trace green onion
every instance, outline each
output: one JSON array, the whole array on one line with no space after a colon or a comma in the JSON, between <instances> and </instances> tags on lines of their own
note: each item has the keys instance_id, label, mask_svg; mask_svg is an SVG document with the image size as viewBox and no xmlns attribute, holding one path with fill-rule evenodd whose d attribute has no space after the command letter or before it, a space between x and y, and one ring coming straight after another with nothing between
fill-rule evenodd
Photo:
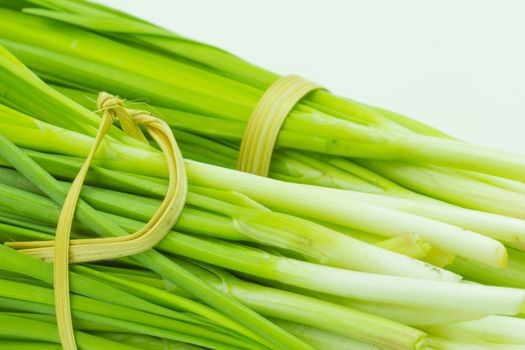
<instances>
[{"instance_id":1,"label":"green onion","mask_svg":"<svg viewBox=\"0 0 525 350\"><path fill-rule=\"evenodd\" d=\"M29 319L27 318L0 313L0 336L6 336L18 338L22 340L36 341L40 341L52 343L59 343L57 327L52 324ZM137 348L81 332L76 332L76 338L81 347L90 348L100 348L104 347L119 350L136 350ZM18 343L16 349L24 349L24 343ZM52 346L43 344L43 349L54 349ZM25 345L35 345L33 342ZM27 332L27 329L31 329L31 332ZM9 344L6 344L6 348L9 348Z\"/></svg>"},{"instance_id":2,"label":"green onion","mask_svg":"<svg viewBox=\"0 0 525 350\"><path fill-rule=\"evenodd\" d=\"M455 326L476 336L488 342L507 344L525 344L525 337L522 331L525 324L525 319L520 318L497 316L491 315L479 320L460 323L455 325Z\"/></svg>"},{"instance_id":3,"label":"green onion","mask_svg":"<svg viewBox=\"0 0 525 350\"><path fill-rule=\"evenodd\" d=\"M0 246L0 349L61 349L54 313L52 245L27 249L27 241L52 241L64 197L93 144L99 118L93 101L97 93L104 90L127 99L128 107L147 111L165 120L182 148L190 187L181 217L162 241L144 253L102 261L79 262L69 268L71 307L78 348L94 350L113 349L323 350L350 349L520 349L525 343L520 331L525 311L525 232L523 199L525 194L525 157L472 145L402 115L320 91L311 92L293 108L279 135L268 179L235 171L240 142L250 115L263 93L279 76L214 47L175 34L124 13L82 0L0 0L0 75L0 236L6 244ZM139 142L112 125L86 177L71 234L76 239L125 236L144 226L156 211L167 192L167 167L157 144Z\"/></svg>"}]
</instances>

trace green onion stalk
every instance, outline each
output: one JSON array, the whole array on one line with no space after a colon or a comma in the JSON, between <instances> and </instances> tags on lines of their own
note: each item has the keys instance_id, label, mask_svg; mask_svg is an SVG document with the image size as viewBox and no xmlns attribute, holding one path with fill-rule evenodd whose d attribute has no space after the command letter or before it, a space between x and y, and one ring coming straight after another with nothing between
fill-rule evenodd
<instances>
[{"instance_id":1,"label":"green onion stalk","mask_svg":"<svg viewBox=\"0 0 525 350\"><path fill-rule=\"evenodd\" d=\"M525 337L522 331L521 331L525 325L525 319L521 318L497 316L492 315L484 318L472 321L457 323L454 326L470 333L488 342L508 344L525 345Z\"/></svg>"},{"instance_id":2,"label":"green onion stalk","mask_svg":"<svg viewBox=\"0 0 525 350\"><path fill-rule=\"evenodd\" d=\"M209 136L238 147L246 123L255 105L269 85L278 78L276 74L255 66L220 49L185 38L131 16L86 1L35 0L31 1L16 1L2 9L2 24L0 28L0 41L40 76L54 83L87 91L108 91L133 100L147 100L154 105L174 111L185 120L184 129ZM523 217L523 187L525 157L476 146L453 139L439 131L396 113L335 96L323 90L309 94L289 115L278 138L277 147L285 151L293 148L306 158L297 163L293 157L285 157L288 169L284 175L295 181L311 181L318 185L342 187L358 185L352 170L365 169L411 190L459 205L500 214ZM43 112L39 118L56 121L61 126L93 133L93 119L89 118L92 127L80 126L77 119L72 123ZM321 155L323 165L311 165L319 156L310 156L312 152ZM320 177L311 176L314 171L326 173ZM276 164L274 168L283 175L283 167ZM457 184L467 183L464 191L460 191ZM32 106L35 112L42 107ZM23 101L10 101L15 104Z\"/></svg>"},{"instance_id":3,"label":"green onion stalk","mask_svg":"<svg viewBox=\"0 0 525 350\"><path fill-rule=\"evenodd\" d=\"M5 313L0 313L0 324L2 325L0 333L0 337L6 336L11 338L29 341L28 342L9 340L11 341L0 341L3 349L60 349L58 335L58 331L56 326L48 322L33 320L22 315L13 315ZM76 332L76 336L79 344L82 348L101 349L104 345L107 348L122 350L137 350L141 348L130 346L107 339L82 332ZM28 327L32 332L27 332Z\"/></svg>"},{"instance_id":4,"label":"green onion stalk","mask_svg":"<svg viewBox=\"0 0 525 350\"><path fill-rule=\"evenodd\" d=\"M518 350L523 347L523 344L518 343L512 344L504 341L500 342L491 340L489 341L472 333L453 325L437 325L433 326L424 327L431 335L429 338L429 345L438 349L474 349L472 350L480 349L497 349Z\"/></svg>"}]
</instances>

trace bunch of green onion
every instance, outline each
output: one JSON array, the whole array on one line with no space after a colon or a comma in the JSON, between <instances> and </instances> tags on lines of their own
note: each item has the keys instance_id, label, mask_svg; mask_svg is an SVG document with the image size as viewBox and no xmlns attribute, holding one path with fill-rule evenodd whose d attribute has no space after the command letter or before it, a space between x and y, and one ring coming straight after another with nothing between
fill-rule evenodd
<instances>
[{"instance_id":1,"label":"bunch of green onion","mask_svg":"<svg viewBox=\"0 0 525 350\"><path fill-rule=\"evenodd\" d=\"M4 242L52 239L65 194L93 143L100 117L94 112L96 93L104 90L129 99L133 108L148 110L169 122L185 156L189 191L184 211L171 232L155 249L133 256L105 262L75 264L71 269L71 303L79 349L236 349L275 350L316 349L519 349L524 347L525 279L525 157L473 146L398 114L317 91L304 98L287 118L279 137L268 179L233 170L245 124L258 99L277 76L219 49L189 40L117 11L79 0L0 1L0 128L0 238ZM167 188L165 163L159 149L134 140L114 126L99 150L82 192L73 233L74 238L125 235L143 226L158 208ZM0 245L0 349L61 349L54 316L52 265L16 250Z\"/></svg>"}]
</instances>

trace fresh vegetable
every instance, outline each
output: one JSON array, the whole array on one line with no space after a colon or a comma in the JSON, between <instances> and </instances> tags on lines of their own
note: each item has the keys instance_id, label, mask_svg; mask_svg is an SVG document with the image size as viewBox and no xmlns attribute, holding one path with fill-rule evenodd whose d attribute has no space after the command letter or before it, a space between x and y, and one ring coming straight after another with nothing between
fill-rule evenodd
<instances>
[{"instance_id":1,"label":"fresh vegetable","mask_svg":"<svg viewBox=\"0 0 525 350\"><path fill-rule=\"evenodd\" d=\"M129 108L148 111L166 120L182 150L189 186L185 206L169 233L152 249L130 256L116 254L112 260L97 261L95 252L81 253L80 241L100 237L124 237L144 226L156 213L168 191L168 168L156 140L137 140L113 125L96 153L81 192L72 231L70 279L72 317L77 345L82 349L285 349L511 349L525 346L519 331L525 311L525 229L522 200L525 193L525 158L465 143L399 114L335 96L321 90L309 94L291 112L279 136L269 179L234 171L243 129L260 96L278 76L221 50L176 35L134 17L82 0L0 0L0 57L0 236L5 243L0 249L0 349L61 348L54 315L53 278L54 234L64 197L92 147L100 118L100 106L93 103L101 90L120 95Z\"/></svg>"}]
</instances>

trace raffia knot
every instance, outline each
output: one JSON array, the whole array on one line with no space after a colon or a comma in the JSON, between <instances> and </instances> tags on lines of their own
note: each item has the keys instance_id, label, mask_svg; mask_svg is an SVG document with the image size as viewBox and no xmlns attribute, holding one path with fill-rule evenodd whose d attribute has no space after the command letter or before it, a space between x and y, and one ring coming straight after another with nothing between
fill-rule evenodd
<instances>
[{"instance_id":1,"label":"raffia knot","mask_svg":"<svg viewBox=\"0 0 525 350\"><path fill-rule=\"evenodd\" d=\"M112 95L106 92L100 92L97 99L97 109L102 112L105 117L110 119L113 123L117 118L120 122L120 124L124 131L131 136L144 142L148 142L138 125L143 124L143 118L138 118L139 115L144 115L151 116L149 112L129 109L125 107L125 101L116 95Z\"/></svg>"},{"instance_id":2,"label":"raffia knot","mask_svg":"<svg viewBox=\"0 0 525 350\"><path fill-rule=\"evenodd\" d=\"M123 101L120 97L113 95L112 95L106 92L100 92L97 99L97 108L101 111L105 110L109 110L119 108L124 108L124 99Z\"/></svg>"}]
</instances>

